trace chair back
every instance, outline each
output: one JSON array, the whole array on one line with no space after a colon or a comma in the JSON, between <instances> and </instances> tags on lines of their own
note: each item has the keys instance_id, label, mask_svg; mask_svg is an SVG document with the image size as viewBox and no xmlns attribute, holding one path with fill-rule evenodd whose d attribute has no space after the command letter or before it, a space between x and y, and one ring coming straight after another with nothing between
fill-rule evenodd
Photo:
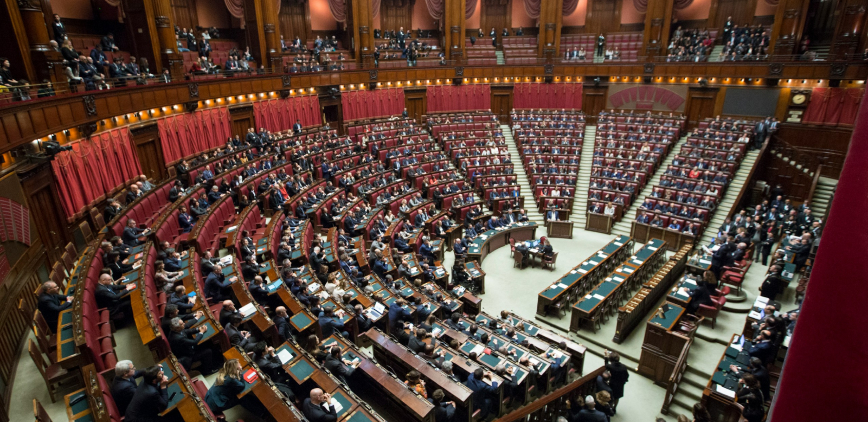
<instances>
[{"instance_id":1,"label":"chair back","mask_svg":"<svg viewBox=\"0 0 868 422\"><path fill-rule=\"evenodd\" d=\"M522 263L523 259L523 253L520 251L516 250L514 256L514 262L520 264Z\"/></svg>"},{"instance_id":2,"label":"chair back","mask_svg":"<svg viewBox=\"0 0 868 422\"><path fill-rule=\"evenodd\" d=\"M89 242L93 241L94 237L89 224L87 221L83 221L83 222L79 224L79 229L81 232L86 242L90 243Z\"/></svg>"},{"instance_id":3,"label":"chair back","mask_svg":"<svg viewBox=\"0 0 868 422\"><path fill-rule=\"evenodd\" d=\"M67 251L62 254L61 259L63 262L68 275L71 275L74 269L75 265L75 256L71 254Z\"/></svg>"},{"instance_id":4,"label":"chair back","mask_svg":"<svg viewBox=\"0 0 868 422\"><path fill-rule=\"evenodd\" d=\"M75 245L71 242L69 242L65 247L65 251L74 259L78 254Z\"/></svg>"},{"instance_id":5,"label":"chair back","mask_svg":"<svg viewBox=\"0 0 868 422\"><path fill-rule=\"evenodd\" d=\"M33 341L32 339L28 339L28 351L33 361L43 378L47 383L46 374L46 363L37 345Z\"/></svg>"},{"instance_id":6,"label":"chair back","mask_svg":"<svg viewBox=\"0 0 868 422\"><path fill-rule=\"evenodd\" d=\"M33 319L32 319L34 327L39 330L40 334L41 332L43 337L49 337L51 332L50 327L47 321L38 309L33 312Z\"/></svg>"},{"instance_id":7,"label":"chair back","mask_svg":"<svg viewBox=\"0 0 868 422\"><path fill-rule=\"evenodd\" d=\"M36 422L53 422L49 416L42 405L37 399L33 399L33 409L34 415Z\"/></svg>"}]
</instances>

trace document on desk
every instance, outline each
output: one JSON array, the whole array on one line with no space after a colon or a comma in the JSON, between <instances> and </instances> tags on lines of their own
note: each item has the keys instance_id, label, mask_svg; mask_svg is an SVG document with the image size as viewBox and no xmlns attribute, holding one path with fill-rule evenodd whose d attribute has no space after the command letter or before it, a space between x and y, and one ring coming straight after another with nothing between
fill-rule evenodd
<instances>
[{"instance_id":1,"label":"document on desk","mask_svg":"<svg viewBox=\"0 0 868 422\"><path fill-rule=\"evenodd\" d=\"M604 300L605 300L605 296L604 296L597 294L593 294L593 297L601 301Z\"/></svg>"},{"instance_id":2,"label":"document on desk","mask_svg":"<svg viewBox=\"0 0 868 422\"><path fill-rule=\"evenodd\" d=\"M293 357L290 351L286 349L282 349L284 350L280 350L277 354L278 359L279 358L282 365L285 364L290 361Z\"/></svg>"},{"instance_id":3,"label":"document on desk","mask_svg":"<svg viewBox=\"0 0 868 422\"><path fill-rule=\"evenodd\" d=\"M642 265L644 261L639 260L637 259L633 259L632 261L633 263L638 265Z\"/></svg>"},{"instance_id":4,"label":"document on desk","mask_svg":"<svg viewBox=\"0 0 868 422\"><path fill-rule=\"evenodd\" d=\"M254 304L254 303L251 302L244 306L239 309L239 312L245 317L246 317L256 312L256 308Z\"/></svg>"},{"instance_id":5,"label":"document on desk","mask_svg":"<svg viewBox=\"0 0 868 422\"><path fill-rule=\"evenodd\" d=\"M588 271L580 268L578 269L577 270L577 271L583 274L587 274Z\"/></svg>"},{"instance_id":6,"label":"document on desk","mask_svg":"<svg viewBox=\"0 0 868 422\"><path fill-rule=\"evenodd\" d=\"M753 319L758 320L759 320L762 318L760 314L759 313L755 311L751 311L748 316Z\"/></svg>"},{"instance_id":7,"label":"document on desk","mask_svg":"<svg viewBox=\"0 0 868 422\"><path fill-rule=\"evenodd\" d=\"M764 304L768 303L769 299L769 298L762 296L758 296L756 299L756 303L762 303Z\"/></svg>"},{"instance_id":8,"label":"document on desk","mask_svg":"<svg viewBox=\"0 0 868 422\"><path fill-rule=\"evenodd\" d=\"M613 276L612 278L619 283L624 281L624 278L623 278L619 276Z\"/></svg>"},{"instance_id":9,"label":"document on desk","mask_svg":"<svg viewBox=\"0 0 868 422\"><path fill-rule=\"evenodd\" d=\"M600 262L592 261L594 260L590 260L587 262L595 266L600 264L598 263Z\"/></svg>"},{"instance_id":10,"label":"document on desk","mask_svg":"<svg viewBox=\"0 0 868 422\"><path fill-rule=\"evenodd\" d=\"M648 245L650 246L646 246L646 248L652 251L655 251L659 248L652 246Z\"/></svg>"},{"instance_id":11,"label":"document on desk","mask_svg":"<svg viewBox=\"0 0 868 422\"><path fill-rule=\"evenodd\" d=\"M340 413L343 408L341 404L335 399L337 398L331 398L330 402L329 402L331 406L333 406L336 413Z\"/></svg>"},{"instance_id":12,"label":"document on desk","mask_svg":"<svg viewBox=\"0 0 868 422\"><path fill-rule=\"evenodd\" d=\"M475 352L478 357L485 349L485 346L481 345L476 345L471 351L470 353L474 353Z\"/></svg>"},{"instance_id":13,"label":"document on desk","mask_svg":"<svg viewBox=\"0 0 868 422\"><path fill-rule=\"evenodd\" d=\"M711 261L703 259L701 259L699 260L700 264L706 265L710 265L711 263Z\"/></svg>"},{"instance_id":14,"label":"document on desk","mask_svg":"<svg viewBox=\"0 0 868 422\"><path fill-rule=\"evenodd\" d=\"M635 271L634 270L630 268L626 267L622 267L620 271L627 274L630 274Z\"/></svg>"},{"instance_id":15,"label":"document on desk","mask_svg":"<svg viewBox=\"0 0 868 422\"><path fill-rule=\"evenodd\" d=\"M695 286L696 284L696 283L693 279L687 278L685 278L683 282L686 284L691 284Z\"/></svg>"},{"instance_id":16,"label":"document on desk","mask_svg":"<svg viewBox=\"0 0 868 422\"><path fill-rule=\"evenodd\" d=\"M613 242L613 244L620 247L621 246L623 246L623 243L619 242Z\"/></svg>"},{"instance_id":17,"label":"document on desk","mask_svg":"<svg viewBox=\"0 0 868 422\"><path fill-rule=\"evenodd\" d=\"M734 398L735 396L735 391L726 388L718 384L717 386L716 384L716 391L730 398Z\"/></svg>"}]
</instances>

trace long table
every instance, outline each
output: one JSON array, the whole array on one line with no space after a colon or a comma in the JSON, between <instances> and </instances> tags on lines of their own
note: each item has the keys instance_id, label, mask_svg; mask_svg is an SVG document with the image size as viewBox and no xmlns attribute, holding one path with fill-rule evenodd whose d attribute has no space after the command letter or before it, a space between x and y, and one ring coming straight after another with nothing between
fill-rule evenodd
<instances>
[{"instance_id":1,"label":"long table","mask_svg":"<svg viewBox=\"0 0 868 422\"><path fill-rule=\"evenodd\" d=\"M738 422L741 417L741 406L736 403L735 394L738 388L739 377L730 370L730 365L735 365L741 371L746 371L749 367L749 356L747 351L751 346L751 342L746 339L741 347L737 345L740 335L734 333L728 346L715 369L703 392L702 402L711 414L713 420L724 422Z\"/></svg>"},{"instance_id":2,"label":"long table","mask_svg":"<svg viewBox=\"0 0 868 422\"><path fill-rule=\"evenodd\" d=\"M494 230L489 230L476 237L468 248L466 260L476 260L481 264L486 256L491 252L505 245L509 244L509 239L515 239L516 242L534 239L536 235L537 224L533 222L525 222L521 223L515 223L508 227Z\"/></svg>"},{"instance_id":3,"label":"long table","mask_svg":"<svg viewBox=\"0 0 868 422\"><path fill-rule=\"evenodd\" d=\"M544 290L538 295L537 314L545 317L548 307L563 300L569 301L569 296L579 290L584 291L597 281L601 273L606 272L614 266L616 262L621 262L625 256L632 253L633 242L629 236L618 236L606 246L571 270Z\"/></svg>"},{"instance_id":4,"label":"long table","mask_svg":"<svg viewBox=\"0 0 868 422\"><path fill-rule=\"evenodd\" d=\"M608 312L619 303L623 295L644 280L665 256L664 249L667 242L657 239L653 239L637 251L634 256L624 262L617 268L593 290L572 305L570 330L577 332L585 322L590 322L592 329L596 332L596 324L602 314Z\"/></svg>"}]
</instances>

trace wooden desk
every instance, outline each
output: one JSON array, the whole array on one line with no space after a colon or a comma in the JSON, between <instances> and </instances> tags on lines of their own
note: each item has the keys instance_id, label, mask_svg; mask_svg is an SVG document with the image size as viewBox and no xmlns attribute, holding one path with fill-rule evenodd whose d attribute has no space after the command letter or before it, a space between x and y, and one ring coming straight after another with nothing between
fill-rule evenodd
<instances>
[{"instance_id":1,"label":"wooden desk","mask_svg":"<svg viewBox=\"0 0 868 422\"><path fill-rule=\"evenodd\" d=\"M571 221L554 221L550 220L546 222L547 232L548 236L554 238L565 238L572 239L573 235L573 229L574 223Z\"/></svg>"},{"instance_id":2,"label":"wooden desk","mask_svg":"<svg viewBox=\"0 0 868 422\"><path fill-rule=\"evenodd\" d=\"M608 272L617 262L622 262L624 257L632 253L632 239L627 236L618 236L606 246L583 262L576 266L567 273L544 290L538 295L537 314L545 316L549 307L562 301L564 306L571 295L577 292L583 292L598 281L602 273Z\"/></svg>"},{"instance_id":3,"label":"wooden desk","mask_svg":"<svg viewBox=\"0 0 868 422\"><path fill-rule=\"evenodd\" d=\"M472 411L472 391L459 382L451 379L445 374L399 344L394 342L379 330L373 329L364 334L372 341L374 354L377 361L387 365L400 373L406 373L412 370L418 371L429 385L433 385L432 389L442 389L446 395L446 400L455 401L458 420L465 422L469 422Z\"/></svg>"},{"instance_id":4,"label":"wooden desk","mask_svg":"<svg viewBox=\"0 0 868 422\"><path fill-rule=\"evenodd\" d=\"M667 242L667 250L674 251L678 250L686 244L696 244L696 236L669 229L662 227L658 227L633 221L632 224L631 235L638 241L644 242L654 238L661 239Z\"/></svg>"},{"instance_id":5,"label":"wooden desk","mask_svg":"<svg viewBox=\"0 0 868 422\"><path fill-rule=\"evenodd\" d=\"M613 217L602 214L586 212L586 221L585 230L610 234L614 221Z\"/></svg>"},{"instance_id":6,"label":"wooden desk","mask_svg":"<svg viewBox=\"0 0 868 422\"><path fill-rule=\"evenodd\" d=\"M516 223L506 229L494 230L489 230L481 234L471 243L466 254L466 261L475 260L481 263L489 253L505 245L509 244L509 239L513 239L520 241L534 239L536 235L537 224L532 222L527 222L523 223Z\"/></svg>"},{"instance_id":7,"label":"wooden desk","mask_svg":"<svg viewBox=\"0 0 868 422\"><path fill-rule=\"evenodd\" d=\"M673 304L665 304L659 309L664 317L659 317L656 310L649 318L646 324L646 331L638 368L639 373L653 380L657 384L664 385L668 380L684 348L692 343L696 330L702 319L686 314L684 308Z\"/></svg>"},{"instance_id":8,"label":"wooden desk","mask_svg":"<svg viewBox=\"0 0 868 422\"><path fill-rule=\"evenodd\" d=\"M734 365L745 371L749 365L749 356L746 351L752 344L746 339L741 351L731 345L739 339L739 334L734 334L731 339L730 344L724 352L704 390L701 402L705 405L712 417L712 420L724 422L737 422L741 420L742 406L736 403L734 394L738 388L738 376L730 371L729 366Z\"/></svg>"}]
</instances>

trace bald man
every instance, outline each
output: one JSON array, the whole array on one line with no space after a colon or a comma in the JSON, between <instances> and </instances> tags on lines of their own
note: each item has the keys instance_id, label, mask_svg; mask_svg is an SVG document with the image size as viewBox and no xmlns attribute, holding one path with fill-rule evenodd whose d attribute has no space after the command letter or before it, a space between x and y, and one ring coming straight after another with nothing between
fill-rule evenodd
<instances>
[{"instance_id":1,"label":"bald man","mask_svg":"<svg viewBox=\"0 0 868 422\"><path fill-rule=\"evenodd\" d=\"M234 303L230 300L224 300L222 303L222 307L219 316L219 321L221 325L225 327L228 324L231 317L236 314L241 314L236 308Z\"/></svg>"},{"instance_id":2,"label":"bald man","mask_svg":"<svg viewBox=\"0 0 868 422\"><path fill-rule=\"evenodd\" d=\"M289 318L285 306L279 306L275 308L275 314L272 319L278 332L282 337L284 339L288 339L293 337L293 328L289 322Z\"/></svg>"},{"instance_id":3,"label":"bald man","mask_svg":"<svg viewBox=\"0 0 868 422\"><path fill-rule=\"evenodd\" d=\"M129 300L123 301L129 297L126 292L136 287L136 283L122 284L114 284L111 274L104 273L100 275L94 294L96 299L97 307L101 309L104 308L108 309L113 315L118 313L123 305L129 305Z\"/></svg>"},{"instance_id":4,"label":"bald man","mask_svg":"<svg viewBox=\"0 0 868 422\"><path fill-rule=\"evenodd\" d=\"M305 399L302 406L302 411L307 419L311 422L333 422L337 421L337 414L333 405L329 404L331 398L330 394L324 393L320 388L316 388L310 391L310 398Z\"/></svg>"}]
</instances>

